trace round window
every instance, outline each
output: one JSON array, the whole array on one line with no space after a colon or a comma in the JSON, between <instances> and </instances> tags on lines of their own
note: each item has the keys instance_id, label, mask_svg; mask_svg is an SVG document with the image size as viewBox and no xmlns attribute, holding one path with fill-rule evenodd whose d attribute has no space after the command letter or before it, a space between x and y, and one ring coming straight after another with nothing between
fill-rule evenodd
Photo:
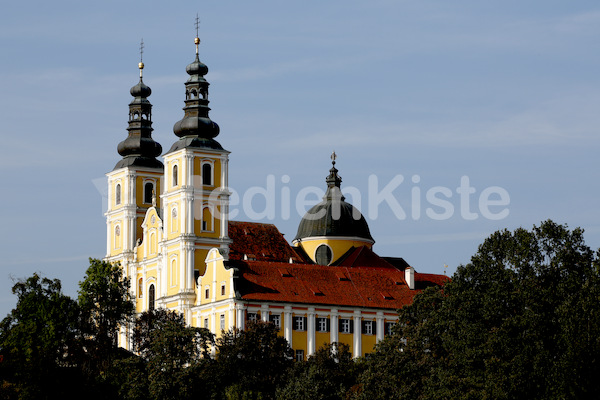
<instances>
[{"instance_id":1,"label":"round window","mask_svg":"<svg viewBox=\"0 0 600 400\"><path fill-rule=\"evenodd\" d=\"M324 244L321 244L317 249L315 255L315 257L317 264L322 265L328 265L331 263L332 259L332 252L330 247Z\"/></svg>"}]
</instances>

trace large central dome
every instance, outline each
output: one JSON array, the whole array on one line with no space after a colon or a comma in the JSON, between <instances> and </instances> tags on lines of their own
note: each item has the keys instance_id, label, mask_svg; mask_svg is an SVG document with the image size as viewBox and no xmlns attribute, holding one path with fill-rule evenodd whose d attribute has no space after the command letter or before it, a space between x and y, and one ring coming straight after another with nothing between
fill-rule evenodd
<instances>
[{"instance_id":1,"label":"large central dome","mask_svg":"<svg viewBox=\"0 0 600 400\"><path fill-rule=\"evenodd\" d=\"M322 201L310 209L301 220L294 242L307 238L314 237L348 237L364 239L374 242L367 223L360 211L350 204L344 201L344 198L340 192L339 197L326 195ZM328 188L328 194L335 191ZM340 188L336 188L338 192Z\"/></svg>"},{"instance_id":2,"label":"large central dome","mask_svg":"<svg viewBox=\"0 0 600 400\"><path fill-rule=\"evenodd\" d=\"M365 245L370 248L374 243L367 222L358 209L347 202L341 192L341 177L337 174L338 170L335 167L335 152L332 156L333 165L326 179L328 187L322 201L311 208L304 216L299 225L297 233L292 243L302 248L311 259L319 264L329 265L351 248Z\"/></svg>"}]
</instances>

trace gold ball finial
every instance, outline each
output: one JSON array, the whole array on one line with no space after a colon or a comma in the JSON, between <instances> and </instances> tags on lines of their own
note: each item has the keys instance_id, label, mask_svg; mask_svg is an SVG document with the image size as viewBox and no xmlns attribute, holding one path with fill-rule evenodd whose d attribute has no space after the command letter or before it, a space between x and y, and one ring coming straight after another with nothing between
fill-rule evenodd
<instances>
[{"instance_id":1,"label":"gold ball finial","mask_svg":"<svg viewBox=\"0 0 600 400\"><path fill-rule=\"evenodd\" d=\"M197 46L200 42L200 40L197 36L194 40L194 41Z\"/></svg>"},{"instance_id":2,"label":"gold ball finial","mask_svg":"<svg viewBox=\"0 0 600 400\"><path fill-rule=\"evenodd\" d=\"M144 63L142 62L141 61L138 65L138 66L140 70L144 68Z\"/></svg>"}]
</instances>

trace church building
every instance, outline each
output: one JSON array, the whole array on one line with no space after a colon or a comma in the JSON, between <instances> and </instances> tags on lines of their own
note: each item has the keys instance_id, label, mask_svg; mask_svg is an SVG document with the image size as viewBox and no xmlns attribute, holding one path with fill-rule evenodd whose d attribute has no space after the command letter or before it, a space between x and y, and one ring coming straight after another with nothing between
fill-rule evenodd
<instances>
[{"instance_id":1,"label":"church building","mask_svg":"<svg viewBox=\"0 0 600 400\"><path fill-rule=\"evenodd\" d=\"M219 126L209 118L207 66L199 60L199 40L196 36L196 58L186 69L184 117L174 125L174 143L159 161L163 147L152 138L152 106L148 99L152 91L143 81L143 62L139 63L140 81L129 91L134 98L129 105L128 135L116 148L122 157L108 175L109 201L107 213L107 261L121 264L125 278L129 278L138 313L157 308L166 308L183 314L188 325L209 328L217 337L234 326L243 330L248 320L272 321L294 350L297 359L305 359L325 343L340 342L348 344L354 356L359 357L371 352L398 319L397 309L412 302L413 297L425 287L444 284L446 275L420 274L400 257L381 257L372 250L375 243L365 219L343 196L334 153L323 200L310 209L300 222L296 236L290 245L274 225L255 222L229 221L228 161L230 153L215 140L219 133ZM124 329L119 345L130 349L129 338Z\"/></svg>"}]
</instances>

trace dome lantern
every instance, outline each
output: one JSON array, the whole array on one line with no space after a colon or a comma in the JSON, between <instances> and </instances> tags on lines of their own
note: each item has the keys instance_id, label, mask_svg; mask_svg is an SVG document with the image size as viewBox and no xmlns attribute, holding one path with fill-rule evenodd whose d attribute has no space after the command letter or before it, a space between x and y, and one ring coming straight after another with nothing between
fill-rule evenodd
<instances>
[{"instance_id":1,"label":"dome lantern","mask_svg":"<svg viewBox=\"0 0 600 400\"><path fill-rule=\"evenodd\" d=\"M304 216L299 225L297 233L292 243L301 246L309 256L315 261L320 258L318 253L325 253L329 255L323 259L329 260L324 264L328 264L340 257L348 248L364 245L371 247L374 243L367 223L361 212L345 200L340 187L342 180L335 165L336 156L335 151L332 155L332 166L326 179L327 189L322 201L311 208ZM327 246L329 250L323 246Z\"/></svg>"}]
</instances>

